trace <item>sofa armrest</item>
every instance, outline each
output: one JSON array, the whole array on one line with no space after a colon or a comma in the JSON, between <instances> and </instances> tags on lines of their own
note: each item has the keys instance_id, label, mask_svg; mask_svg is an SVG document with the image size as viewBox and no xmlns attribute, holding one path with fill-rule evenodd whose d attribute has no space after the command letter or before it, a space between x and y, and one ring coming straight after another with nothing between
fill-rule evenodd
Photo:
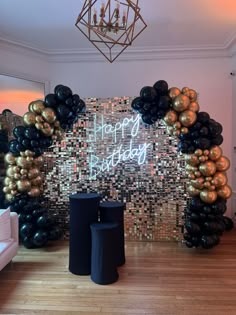
<instances>
[{"instance_id":1,"label":"sofa armrest","mask_svg":"<svg viewBox=\"0 0 236 315\"><path fill-rule=\"evenodd\" d=\"M19 242L19 229L18 214L15 212L11 212L10 214L11 230L11 237L16 241L17 241L18 244Z\"/></svg>"}]
</instances>

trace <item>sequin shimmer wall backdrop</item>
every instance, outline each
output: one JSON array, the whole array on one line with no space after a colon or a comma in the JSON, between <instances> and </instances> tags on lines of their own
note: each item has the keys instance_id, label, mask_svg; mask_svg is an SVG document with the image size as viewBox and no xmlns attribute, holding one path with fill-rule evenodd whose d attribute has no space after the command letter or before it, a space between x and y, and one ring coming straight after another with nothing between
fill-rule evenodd
<instances>
[{"instance_id":1,"label":"sequin shimmer wall backdrop","mask_svg":"<svg viewBox=\"0 0 236 315\"><path fill-rule=\"evenodd\" d=\"M83 192L97 192L101 194L104 200L116 200L125 202L126 206L125 215L125 236L127 240L150 241L177 241L182 239L183 225L183 214L187 199L185 183L183 159L177 157L177 140L167 134L164 126L159 123L147 127L141 120L140 116L132 111L131 107L132 97L109 99L86 99L86 113L81 116L78 123L74 127L73 131L68 132L60 143L51 147L45 155L45 196L48 201L48 206L52 214L57 216L59 222L64 230L64 237L68 239L69 207L69 194Z\"/></svg>"}]
</instances>

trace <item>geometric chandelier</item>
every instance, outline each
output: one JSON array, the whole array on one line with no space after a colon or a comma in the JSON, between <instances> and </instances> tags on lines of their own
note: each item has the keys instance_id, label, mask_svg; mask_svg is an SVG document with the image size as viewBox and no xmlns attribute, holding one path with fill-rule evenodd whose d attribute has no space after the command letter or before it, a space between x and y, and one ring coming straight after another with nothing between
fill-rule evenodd
<instances>
[{"instance_id":1,"label":"geometric chandelier","mask_svg":"<svg viewBox=\"0 0 236 315\"><path fill-rule=\"evenodd\" d=\"M86 0L76 21L75 25L89 40L104 56L111 64L127 47L132 45L133 42L137 37L147 26L140 14L140 8L138 4L139 0L96 0Z\"/></svg>"}]
</instances>

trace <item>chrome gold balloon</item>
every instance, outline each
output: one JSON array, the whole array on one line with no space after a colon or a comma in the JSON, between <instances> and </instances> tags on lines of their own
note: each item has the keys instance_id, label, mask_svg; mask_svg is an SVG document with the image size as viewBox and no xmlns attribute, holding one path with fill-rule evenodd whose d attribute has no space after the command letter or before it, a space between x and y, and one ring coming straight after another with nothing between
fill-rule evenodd
<instances>
[{"instance_id":1,"label":"chrome gold balloon","mask_svg":"<svg viewBox=\"0 0 236 315\"><path fill-rule=\"evenodd\" d=\"M209 151L209 158L214 161L218 160L222 155L222 149L218 146L213 146Z\"/></svg>"},{"instance_id":2,"label":"chrome gold balloon","mask_svg":"<svg viewBox=\"0 0 236 315\"><path fill-rule=\"evenodd\" d=\"M45 108L42 112L42 114L41 114L45 121L51 124L55 122L56 120L56 115L53 109L52 109L48 107L49 108Z\"/></svg>"},{"instance_id":3,"label":"chrome gold balloon","mask_svg":"<svg viewBox=\"0 0 236 315\"><path fill-rule=\"evenodd\" d=\"M212 180L212 184L216 186L216 187L220 187L226 185L227 183L227 177L225 173L223 172L216 172Z\"/></svg>"},{"instance_id":4,"label":"chrome gold balloon","mask_svg":"<svg viewBox=\"0 0 236 315\"><path fill-rule=\"evenodd\" d=\"M199 178L194 179L196 180L191 180L191 185L196 188L199 189L203 189L204 185L204 179L203 177L199 177Z\"/></svg>"},{"instance_id":5,"label":"chrome gold balloon","mask_svg":"<svg viewBox=\"0 0 236 315\"><path fill-rule=\"evenodd\" d=\"M32 186L39 186L43 183L43 179L42 176L37 176L37 177L32 179L31 182Z\"/></svg>"},{"instance_id":6,"label":"chrome gold balloon","mask_svg":"<svg viewBox=\"0 0 236 315\"><path fill-rule=\"evenodd\" d=\"M197 103L199 102L193 101L195 102L190 102L188 109L194 112L198 112L200 108L199 104Z\"/></svg>"},{"instance_id":7,"label":"chrome gold balloon","mask_svg":"<svg viewBox=\"0 0 236 315\"><path fill-rule=\"evenodd\" d=\"M28 193L29 196L32 197L36 197L40 196L41 193L39 188L35 186L34 186L32 187L31 187L30 191Z\"/></svg>"},{"instance_id":8,"label":"chrome gold balloon","mask_svg":"<svg viewBox=\"0 0 236 315\"><path fill-rule=\"evenodd\" d=\"M178 117L177 113L175 111L171 110L167 112L164 118L165 123L169 126L171 126L177 121Z\"/></svg>"},{"instance_id":9,"label":"chrome gold balloon","mask_svg":"<svg viewBox=\"0 0 236 315\"><path fill-rule=\"evenodd\" d=\"M30 190L31 186L31 185L30 181L26 180L19 180L16 182L17 188L17 190L20 192L26 192Z\"/></svg>"},{"instance_id":10,"label":"chrome gold balloon","mask_svg":"<svg viewBox=\"0 0 236 315\"><path fill-rule=\"evenodd\" d=\"M180 89L177 88L177 87L173 87L169 89L169 95L172 100L178 96L181 92Z\"/></svg>"},{"instance_id":11,"label":"chrome gold balloon","mask_svg":"<svg viewBox=\"0 0 236 315\"><path fill-rule=\"evenodd\" d=\"M189 90L191 90L187 87L183 87L182 89L182 93L187 96L189 96Z\"/></svg>"},{"instance_id":12,"label":"chrome gold balloon","mask_svg":"<svg viewBox=\"0 0 236 315\"><path fill-rule=\"evenodd\" d=\"M39 156L35 158L34 157L33 165L34 165L40 168L43 164L44 163L44 159L43 156Z\"/></svg>"},{"instance_id":13,"label":"chrome gold balloon","mask_svg":"<svg viewBox=\"0 0 236 315\"><path fill-rule=\"evenodd\" d=\"M189 97L191 101L196 101L197 99L197 92L195 90L191 89L189 91Z\"/></svg>"},{"instance_id":14,"label":"chrome gold balloon","mask_svg":"<svg viewBox=\"0 0 236 315\"><path fill-rule=\"evenodd\" d=\"M196 149L198 150L195 150L194 154L198 156L199 158L203 153L204 152L200 149Z\"/></svg>"},{"instance_id":15,"label":"chrome gold balloon","mask_svg":"<svg viewBox=\"0 0 236 315\"><path fill-rule=\"evenodd\" d=\"M196 166L200 164L200 163L197 156L193 154L187 154L186 153L185 158L186 163L192 166Z\"/></svg>"},{"instance_id":16,"label":"chrome gold balloon","mask_svg":"<svg viewBox=\"0 0 236 315\"><path fill-rule=\"evenodd\" d=\"M6 162L11 165L15 165L16 163L16 159L13 155L13 154L9 152L9 153L6 154L4 158L5 162Z\"/></svg>"},{"instance_id":17,"label":"chrome gold balloon","mask_svg":"<svg viewBox=\"0 0 236 315\"><path fill-rule=\"evenodd\" d=\"M230 186L229 185L225 185L217 189L217 195L221 198L226 199L230 198L232 194L232 190Z\"/></svg>"},{"instance_id":18,"label":"chrome gold balloon","mask_svg":"<svg viewBox=\"0 0 236 315\"><path fill-rule=\"evenodd\" d=\"M43 101L41 100L38 100L31 102L29 106L32 106L33 112L37 114L41 114L45 107ZM32 104L34 105L31 105Z\"/></svg>"},{"instance_id":19,"label":"chrome gold balloon","mask_svg":"<svg viewBox=\"0 0 236 315\"><path fill-rule=\"evenodd\" d=\"M228 170L230 166L230 162L228 158L224 156L221 156L220 158L215 161L217 171L224 171Z\"/></svg>"},{"instance_id":20,"label":"chrome gold balloon","mask_svg":"<svg viewBox=\"0 0 236 315\"><path fill-rule=\"evenodd\" d=\"M178 112L182 112L187 109L188 109L189 103L190 105L190 100L188 96L181 94L180 94L173 100L172 105L174 110Z\"/></svg>"},{"instance_id":21,"label":"chrome gold balloon","mask_svg":"<svg viewBox=\"0 0 236 315\"><path fill-rule=\"evenodd\" d=\"M186 110L182 112L181 112L179 116L179 120L184 127L189 127L193 125L196 121L197 120L197 116L196 113L190 110Z\"/></svg>"},{"instance_id":22,"label":"chrome gold balloon","mask_svg":"<svg viewBox=\"0 0 236 315\"><path fill-rule=\"evenodd\" d=\"M200 190L191 185L190 184L187 188L187 190L189 194L191 197L198 196L200 194Z\"/></svg>"},{"instance_id":23,"label":"chrome gold balloon","mask_svg":"<svg viewBox=\"0 0 236 315\"><path fill-rule=\"evenodd\" d=\"M200 192L200 199L204 202L210 204L214 203L216 201L217 197L217 192L215 191L210 191L206 189L205 189Z\"/></svg>"},{"instance_id":24,"label":"chrome gold balloon","mask_svg":"<svg viewBox=\"0 0 236 315\"><path fill-rule=\"evenodd\" d=\"M180 130L182 134L187 134L189 131L187 127L182 127Z\"/></svg>"},{"instance_id":25,"label":"chrome gold balloon","mask_svg":"<svg viewBox=\"0 0 236 315\"><path fill-rule=\"evenodd\" d=\"M18 166L21 166L19 167L27 169L31 167L32 163L33 162L27 161L28 160L24 157L17 157L16 161Z\"/></svg>"},{"instance_id":26,"label":"chrome gold balloon","mask_svg":"<svg viewBox=\"0 0 236 315\"><path fill-rule=\"evenodd\" d=\"M32 168L30 168L27 175L28 175L28 178L31 179L35 178L40 174L40 170L38 168L34 167Z\"/></svg>"},{"instance_id":27,"label":"chrome gold balloon","mask_svg":"<svg viewBox=\"0 0 236 315\"><path fill-rule=\"evenodd\" d=\"M212 161L207 161L205 162L200 164L199 167L199 171L200 171L202 175L207 176L211 176L215 174L216 170L216 164Z\"/></svg>"},{"instance_id":28,"label":"chrome gold balloon","mask_svg":"<svg viewBox=\"0 0 236 315\"><path fill-rule=\"evenodd\" d=\"M35 125L36 121L36 117L35 113L31 112L26 112L28 113L25 113L23 117L23 121L25 125L30 126Z\"/></svg>"}]
</instances>

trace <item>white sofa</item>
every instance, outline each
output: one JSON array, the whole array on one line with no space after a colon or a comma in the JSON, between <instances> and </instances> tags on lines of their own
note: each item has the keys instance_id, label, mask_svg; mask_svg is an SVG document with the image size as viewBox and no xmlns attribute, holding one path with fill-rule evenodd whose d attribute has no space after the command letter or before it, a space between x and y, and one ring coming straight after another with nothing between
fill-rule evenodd
<instances>
[{"instance_id":1,"label":"white sofa","mask_svg":"<svg viewBox=\"0 0 236 315\"><path fill-rule=\"evenodd\" d=\"M10 216L10 227L11 231L10 238L5 240L0 241L0 271L10 262L17 253L17 252L19 245L19 228L18 217L17 213L11 211Z\"/></svg>"}]
</instances>

